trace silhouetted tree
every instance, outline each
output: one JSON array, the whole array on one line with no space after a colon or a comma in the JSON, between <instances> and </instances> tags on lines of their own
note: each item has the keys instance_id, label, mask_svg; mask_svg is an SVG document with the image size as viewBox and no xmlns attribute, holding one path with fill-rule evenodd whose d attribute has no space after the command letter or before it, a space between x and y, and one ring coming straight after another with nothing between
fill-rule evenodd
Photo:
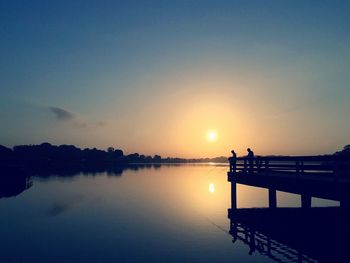
<instances>
[{"instance_id":1,"label":"silhouetted tree","mask_svg":"<svg viewBox=\"0 0 350 263\"><path fill-rule=\"evenodd\" d=\"M114 151L114 156L117 158L122 158L124 155L123 151L119 149L118 149Z\"/></svg>"},{"instance_id":2,"label":"silhouetted tree","mask_svg":"<svg viewBox=\"0 0 350 263\"><path fill-rule=\"evenodd\" d=\"M342 150L335 153L335 155L340 156L350 156L350 144L345 146L344 146Z\"/></svg>"},{"instance_id":3,"label":"silhouetted tree","mask_svg":"<svg viewBox=\"0 0 350 263\"><path fill-rule=\"evenodd\" d=\"M112 147L108 147L107 151L108 153L112 153L116 150Z\"/></svg>"},{"instance_id":4,"label":"silhouetted tree","mask_svg":"<svg viewBox=\"0 0 350 263\"><path fill-rule=\"evenodd\" d=\"M109 147L107 150L108 157L107 155L108 161L113 162L115 162L119 163L123 162L123 156L124 158L123 151L119 149L115 150L113 147Z\"/></svg>"},{"instance_id":5,"label":"silhouetted tree","mask_svg":"<svg viewBox=\"0 0 350 263\"><path fill-rule=\"evenodd\" d=\"M12 158L13 153L11 149L4 146L0 145L0 161L3 160L3 161L8 160L11 158Z\"/></svg>"},{"instance_id":6,"label":"silhouetted tree","mask_svg":"<svg viewBox=\"0 0 350 263\"><path fill-rule=\"evenodd\" d=\"M344 147L342 152L349 153L350 153L350 144L345 146Z\"/></svg>"},{"instance_id":7,"label":"silhouetted tree","mask_svg":"<svg viewBox=\"0 0 350 263\"><path fill-rule=\"evenodd\" d=\"M158 162L162 161L161 160L161 156L159 155L154 155L153 160L153 161Z\"/></svg>"}]
</instances>

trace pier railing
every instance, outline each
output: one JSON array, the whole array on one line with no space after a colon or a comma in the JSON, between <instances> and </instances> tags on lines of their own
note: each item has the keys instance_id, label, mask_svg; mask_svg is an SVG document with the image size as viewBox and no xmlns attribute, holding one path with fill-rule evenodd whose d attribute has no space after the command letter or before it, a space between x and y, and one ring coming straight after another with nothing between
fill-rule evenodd
<instances>
[{"instance_id":1,"label":"pier railing","mask_svg":"<svg viewBox=\"0 0 350 263\"><path fill-rule=\"evenodd\" d=\"M275 172L282 173L307 174L328 175L350 175L350 157L334 156L288 156L284 157L272 156L258 156L253 158L241 157L237 158L233 161L230 162L230 173L271 173Z\"/></svg>"}]
</instances>

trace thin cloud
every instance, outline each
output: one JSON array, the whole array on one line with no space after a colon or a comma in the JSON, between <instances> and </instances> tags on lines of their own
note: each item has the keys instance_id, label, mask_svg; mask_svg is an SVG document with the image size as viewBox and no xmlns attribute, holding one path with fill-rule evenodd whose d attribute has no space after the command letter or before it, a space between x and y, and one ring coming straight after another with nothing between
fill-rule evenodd
<instances>
[{"instance_id":1,"label":"thin cloud","mask_svg":"<svg viewBox=\"0 0 350 263\"><path fill-rule=\"evenodd\" d=\"M71 120L75 118L75 115L73 113L61 108L55 107L49 107L49 109L55 116L57 120Z\"/></svg>"},{"instance_id":2,"label":"thin cloud","mask_svg":"<svg viewBox=\"0 0 350 263\"><path fill-rule=\"evenodd\" d=\"M57 121L63 121L68 123L74 127L75 128L81 129L96 128L102 127L106 125L106 122L101 120L99 121L88 121L83 119L79 116L74 113L69 111L62 108L56 107L50 106L52 107L48 107L49 110L54 116Z\"/></svg>"},{"instance_id":3,"label":"thin cloud","mask_svg":"<svg viewBox=\"0 0 350 263\"><path fill-rule=\"evenodd\" d=\"M102 127L106 125L106 122L104 121L98 121L96 124L97 127Z\"/></svg>"},{"instance_id":4,"label":"thin cloud","mask_svg":"<svg viewBox=\"0 0 350 263\"><path fill-rule=\"evenodd\" d=\"M88 123L87 123L84 121L76 120L74 123L74 127L77 128L86 128L88 127Z\"/></svg>"}]
</instances>

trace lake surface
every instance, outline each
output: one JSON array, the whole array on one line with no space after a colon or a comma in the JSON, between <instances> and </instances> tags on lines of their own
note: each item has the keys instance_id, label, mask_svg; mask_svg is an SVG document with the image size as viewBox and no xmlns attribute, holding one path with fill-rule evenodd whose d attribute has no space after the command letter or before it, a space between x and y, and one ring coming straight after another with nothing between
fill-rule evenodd
<instances>
[{"instance_id":1,"label":"lake surface","mask_svg":"<svg viewBox=\"0 0 350 263\"><path fill-rule=\"evenodd\" d=\"M229 233L230 225L226 212L230 206L230 185L227 181L227 166L209 165L164 165L150 168L128 169L119 174L105 172L99 173L80 173L70 176L31 177L32 186L25 191L0 199L0 262L175 262L273 262L270 258L258 253L249 254L249 247L241 241L232 242L232 237ZM238 207L266 207L268 200L267 190L238 185ZM278 192L278 205L286 207L300 207L300 196ZM337 202L313 199L313 206L339 205Z\"/></svg>"}]
</instances>

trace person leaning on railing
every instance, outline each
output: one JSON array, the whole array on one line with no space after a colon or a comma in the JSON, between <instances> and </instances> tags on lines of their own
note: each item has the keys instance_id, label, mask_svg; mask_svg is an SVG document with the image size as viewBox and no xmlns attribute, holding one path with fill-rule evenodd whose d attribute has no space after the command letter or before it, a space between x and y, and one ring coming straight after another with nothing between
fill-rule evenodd
<instances>
[{"instance_id":1,"label":"person leaning on railing","mask_svg":"<svg viewBox=\"0 0 350 263\"><path fill-rule=\"evenodd\" d=\"M254 168L254 152L249 148L247 148L248 153L247 157L249 165L249 172L253 172Z\"/></svg>"},{"instance_id":2,"label":"person leaning on railing","mask_svg":"<svg viewBox=\"0 0 350 263\"><path fill-rule=\"evenodd\" d=\"M230 166L230 172L232 172L236 171L237 156L234 150L231 151L232 155L232 156L228 158Z\"/></svg>"}]
</instances>

